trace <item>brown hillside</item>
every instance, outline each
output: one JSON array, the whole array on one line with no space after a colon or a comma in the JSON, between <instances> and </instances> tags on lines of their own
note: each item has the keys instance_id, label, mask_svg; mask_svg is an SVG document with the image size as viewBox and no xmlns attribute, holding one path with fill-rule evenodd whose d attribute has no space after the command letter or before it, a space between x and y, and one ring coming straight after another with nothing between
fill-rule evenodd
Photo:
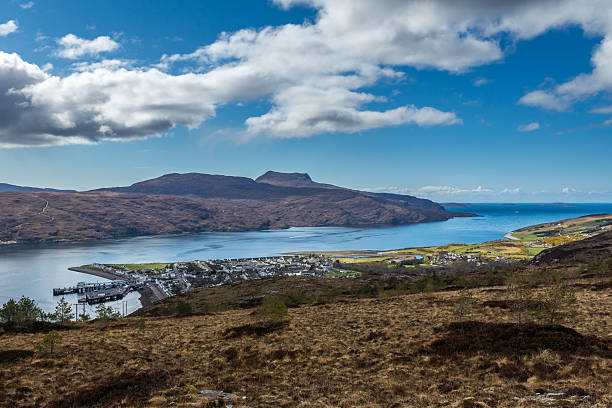
<instances>
[{"instance_id":1,"label":"brown hillside","mask_svg":"<svg viewBox=\"0 0 612 408\"><path fill-rule=\"evenodd\" d=\"M162 407L225 406L198 394L205 389L235 394L239 398L226 401L236 407L420 407L453 406L463 407L604 406L612 402L609 380L611 374L610 343L608 321L612 298L610 292L579 290L578 295L581 318L572 329L514 325L508 313L497 307L477 306L471 317L472 323L454 323L453 304L458 296L457 292L409 295L389 298L354 300L341 303L298 307L289 310L290 324L267 334L236 334L236 329L253 322L252 309L178 318L126 318L107 324L96 322L75 324L73 330L62 330L63 349L57 357L36 356L32 353L34 345L44 334L0 334L0 405L15 407ZM504 294L492 288L474 291L481 301L497 299ZM545 400L546 393L565 393Z\"/></svg>"},{"instance_id":2,"label":"brown hillside","mask_svg":"<svg viewBox=\"0 0 612 408\"><path fill-rule=\"evenodd\" d=\"M358 226L397 225L446 220L455 216L467 216L471 214L450 212L433 202L409 196L376 194L339 188L281 187L240 177L214 176L191 173L183 175L169 175L126 187L101 190L94 192L68 194L45 192L0 192L0 241L14 241L19 243L75 241L146 235L192 233L207 231L241 231L286 228L292 226Z\"/></svg>"}]
</instances>

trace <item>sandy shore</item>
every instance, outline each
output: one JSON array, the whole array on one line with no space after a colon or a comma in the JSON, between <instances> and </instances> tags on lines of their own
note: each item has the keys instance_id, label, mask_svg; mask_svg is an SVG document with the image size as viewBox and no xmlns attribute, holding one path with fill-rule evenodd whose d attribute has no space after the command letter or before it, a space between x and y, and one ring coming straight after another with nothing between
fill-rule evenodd
<instances>
[{"instance_id":1,"label":"sandy shore","mask_svg":"<svg viewBox=\"0 0 612 408\"><path fill-rule=\"evenodd\" d=\"M117 275L103 271L93 269L84 267L70 267L69 270L77 272L84 273L104 278L112 280L118 280L125 279L121 276Z\"/></svg>"},{"instance_id":2,"label":"sandy shore","mask_svg":"<svg viewBox=\"0 0 612 408\"><path fill-rule=\"evenodd\" d=\"M512 233L506 233L508 234L504 234L503 237L511 240L519 241L521 240L517 238L512 235Z\"/></svg>"}]
</instances>

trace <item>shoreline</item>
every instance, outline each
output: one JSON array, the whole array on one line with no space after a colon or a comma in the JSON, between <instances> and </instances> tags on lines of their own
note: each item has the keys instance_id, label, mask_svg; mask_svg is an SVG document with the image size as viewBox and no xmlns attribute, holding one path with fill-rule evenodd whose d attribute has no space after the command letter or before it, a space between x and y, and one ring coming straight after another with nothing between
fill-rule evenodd
<instances>
[{"instance_id":1,"label":"shoreline","mask_svg":"<svg viewBox=\"0 0 612 408\"><path fill-rule=\"evenodd\" d=\"M511 232L503 235L504 238L515 241L521 241L520 239L513 236L512 233L513 232Z\"/></svg>"},{"instance_id":2,"label":"shoreline","mask_svg":"<svg viewBox=\"0 0 612 408\"><path fill-rule=\"evenodd\" d=\"M156 293L154 289L149 286L144 286L136 290L140 295L139 300L141 304L141 307L135 311L139 310L144 307L148 306L157 302L161 300L165 299L165 297L161 297Z\"/></svg>"},{"instance_id":3,"label":"shoreline","mask_svg":"<svg viewBox=\"0 0 612 408\"><path fill-rule=\"evenodd\" d=\"M68 270L81 273L92 275L100 277L111 280L120 280L125 279L121 276L106 272L84 267L69 267Z\"/></svg>"}]
</instances>

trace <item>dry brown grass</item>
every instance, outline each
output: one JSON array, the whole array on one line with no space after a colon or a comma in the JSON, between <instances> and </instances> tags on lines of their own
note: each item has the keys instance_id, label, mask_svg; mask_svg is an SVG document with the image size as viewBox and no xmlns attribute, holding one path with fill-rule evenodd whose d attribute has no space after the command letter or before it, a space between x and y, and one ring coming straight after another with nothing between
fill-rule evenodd
<instances>
[{"instance_id":1,"label":"dry brown grass","mask_svg":"<svg viewBox=\"0 0 612 408\"><path fill-rule=\"evenodd\" d=\"M145 318L145 326L137 324L140 318L126 318L101 327L94 322L80 325L80 329L63 331L63 354L55 359L35 357L28 353L44 334L0 334L0 406L65 407L215 406L216 402L201 398L196 391L208 389L235 393L240 397L233 406L266 407L401 407L468 406L511 407L549 406L550 402L530 398L538 393L565 392L563 399L554 401L553 406L608 406L612 404L610 347L612 298L610 291L579 288L578 293L580 316L572 326L576 330L514 326L511 315L501 307L477 306L467 324L453 324L453 303L459 292L442 292L431 295L406 295L381 299L356 299L333 304L303 306L289 310L290 324L266 334L227 335L232 329L252 323L251 309L233 310L217 314L176 318ZM475 295L482 301L500 299L503 294L501 288L474 289Z\"/></svg>"}]
</instances>

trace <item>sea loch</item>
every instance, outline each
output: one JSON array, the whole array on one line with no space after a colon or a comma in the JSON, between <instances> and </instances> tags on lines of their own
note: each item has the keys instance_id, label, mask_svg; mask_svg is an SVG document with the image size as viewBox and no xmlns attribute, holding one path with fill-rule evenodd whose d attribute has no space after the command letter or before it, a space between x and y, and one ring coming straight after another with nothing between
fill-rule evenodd
<instances>
[{"instance_id":1,"label":"sea loch","mask_svg":"<svg viewBox=\"0 0 612 408\"><path fill-rule=\"evenodd\" d=\"M57 299L52 296L52 288L73 285L80 281L96 282L104 279L70 271L68 267L98 262L103 263L133 263L159 261L164 262L200 259L215 259L274 255L289 251L367 249L387 249L455 243L474 243L503 238L503 234L525 226L597 213L612 213L612 204L470 204L464 207L451 210L478 213L482 217L456 218L449 221L383 228L318 227L249 232L213 233L173 236L142 237L80 244L61 244L41 246L0 246L0 302L23 295L34 298L45 310L52 310ZM135 291L125 298L130 312L140 307L139 295ZM74 304L78 300L75 294L66 298ZM121 310L121 302L114 306Z\"/></svg>"}]
</instances>

